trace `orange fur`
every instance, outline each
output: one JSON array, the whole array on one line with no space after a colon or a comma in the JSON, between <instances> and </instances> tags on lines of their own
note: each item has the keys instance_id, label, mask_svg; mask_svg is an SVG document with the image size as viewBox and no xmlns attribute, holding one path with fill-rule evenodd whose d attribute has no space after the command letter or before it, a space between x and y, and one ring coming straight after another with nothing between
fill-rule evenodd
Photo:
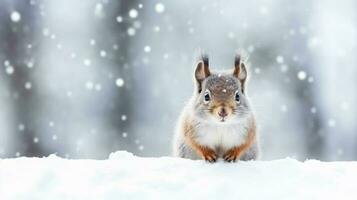
<instances>
[{"instance_id":1,"label":"orange fur","mask_svg":"<svg viewBox=\"0 0 357 200\"><path fill-rule=\"evenodd\" d=\"M215 162L217 159L217 155L215 151L209 147L203 146L199 144L195 141L193 132L195 131L194 128L193 124L188 120L185 120L184 125L184 132L186 141L196 152L199 155L205 160L211 162Z\"/></svg>"}]
</instances>

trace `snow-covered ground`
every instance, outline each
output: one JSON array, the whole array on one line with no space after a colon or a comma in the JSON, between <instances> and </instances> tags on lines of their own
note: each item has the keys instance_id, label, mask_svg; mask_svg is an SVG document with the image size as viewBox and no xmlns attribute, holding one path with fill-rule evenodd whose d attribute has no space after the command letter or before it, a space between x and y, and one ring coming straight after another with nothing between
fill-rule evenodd
<instances>
[{"instance_id":1,"label":"snow-covered ground","mask_svg":"<svg viewBox=\"0 0 357 200\"><path fill-rule=\"evenodd\" d=\"M195 161L169 157L155 158L146 158L138 157L126 152L117 152L110 155L109 160L70 160L52 156L45 158L28 158L6 159L0 160L0 200L7 200L19 199L24 200L64 200L69 199L82 200L88 200L92 199L99 200L113 199L117 200L134 199L217 199L245 199L249 200L262 199L353 199L357 199L357 162L323 162L312 160L301 162L289 158L272 161L260 161L240 162L232 164L221 162L210 164L200 161Z\"/></svg>"}]
</instances>

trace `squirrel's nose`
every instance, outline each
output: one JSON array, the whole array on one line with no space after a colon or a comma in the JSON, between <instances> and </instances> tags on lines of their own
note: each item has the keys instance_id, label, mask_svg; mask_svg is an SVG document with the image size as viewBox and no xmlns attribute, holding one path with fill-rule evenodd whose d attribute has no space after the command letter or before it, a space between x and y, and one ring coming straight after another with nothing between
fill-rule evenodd
<instances>
[{"instance_id":1,"label":"squirrel's nose","mask_svg":"<svg viewBox=\"0 0 357 200\"><path fill-rule=\"evenodd\" d=\"M226 108L222 108L218 113L219 116L223 118L227 116L228 114L225 109Z\"/></svg>"}]
</instances>

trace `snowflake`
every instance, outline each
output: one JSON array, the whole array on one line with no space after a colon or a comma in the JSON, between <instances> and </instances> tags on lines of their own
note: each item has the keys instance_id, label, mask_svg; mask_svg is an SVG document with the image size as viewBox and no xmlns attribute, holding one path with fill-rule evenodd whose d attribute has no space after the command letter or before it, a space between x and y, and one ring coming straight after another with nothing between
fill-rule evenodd
<instances>
[{"instance_id":1,"label":"snowflake","mask_svg":"<svg viewBox=\"0 0 357 200\"><path fill-rule=\"evenodd\" d=\"M145 46L144 49L145 52L147 53L151 52L151 47L149 46Z\"/></svg>"},{"instance_id":2,"label":"snowflake","mask_svg":"<svg viewBox=\"0 0 357 200\"><path fill-rule=\"evenodd\" d=\"M299 71L297 75L297 76L299 80L305 80L307 76L306 72L302 71Z\"/></svg>"},{"instance_id":3,"label":"snowflake","mask_svg":"<svg viewBox=\"0 0 357 200\"><path fill-rule=\"evenodd\" d=\"M136 31L133 27L129 27L127 30L128 35L130 36L134 36L136 32Z\"/></svg>"},{"instance_id":4,"label":"snowflake","mask_svg":"<svg viewBox=\"0 0 357 200\"><path fill-rule=\"evenodd\" d=\"M14 22L19 22L21 20L21 16L19 12L15 11L13 11L10 16L11 20Z\"/></svg>"},{"instance_id":5,"label":"snowflake","mask_svg":"<svg viewBox=\"0 0 357 200\"><path fill-rule=\"evenodd\" d=\"M123 87L124 83L124 80L121 78L117 78L115 83L117 83L115 84L119 87Z\"/></svg>"},{"instance_id":6,"label":"snowflake","mask_svg":"<svg viewBox=\"0 0 357 200\"><path fill-rule=\"evenodd\" d=\"M138 15L138 11L135 9L131 9L129 12L129 16L132 18L136 18Z\"/></svg>"},{"instance_id":7,"label":"snowflake","mask_svg":"<svg viewBox=\"0 0 357 200\"><path fill-rule=\"evenodd\" d=\"M100 56L102 57L106 57L107 54L106 51L102 50L100 52Z\"/></svg>"},{"instance_id":8,"label":"snowflake","mask_svg":"<svg viewBox=\"0 0 357 200\"><path fill-rule=\"evenodd\" d=\"M155 11L158 13L163 13L165 10L165 6L161 3L157 3L155 6Z\"/></svg>"},{"instance_id":9,"label":"snowflake","mask_svg":"<svg viewBox=\"0 0 357 200\"><path fill-rule=\"evenodd\" d=\"M10 75L14 73L15 70L14 67L10 66L7 66L5 70L6 70L6 73Z\"/></svg>"},{"instance_id":10,"label":"snowflake","mask_svg":"<svg viewBox=\"0 0 357 200\"><path fill-rule=\"evenodd\" d=\"M83 64L86 66L90 66L91 64L91 60L89 59L84 59Z\"/></svg>"},{"instance_id":11,"label":"snowflake","mask_svg":"<svg viewBox=\"0 0 357 200\"><path fill-rule=\"evenodd\" d=\"M54 134L52 137L52 140L57 140L58 137L56 137L58 136Z\"/></svg>"},{"instance_id":12,"label":"snowflake","mask_svg":"<svg viewBox=\"0 0 357 200\"><path fill-rule=\"evenodd\" d=\"M94 83L90 81L87 81L85 85L88 90L92 90L94 86Z\"/></svg>"},{"instance_id":13,"label":"snowflake","mask_svg":"<svg viewBox=\"0 0 357 200\"><path fill-rule=\"evenodd\" d=\"M279 56L276 57L276 59L277 63L282 64L284 61L284 57L279 55Z\"/></svg>"},{"instance_id":14,"label":"snowflake","mask_svg":"<svg viewBox=\"0 0 357 200\"><path fill-rule=\"evenodd\" d=\"M117 22L119 23L123 22L123 18L121 16L117 16L116 19Z\"/></svg>"},{"instance_id":15,"label":"snowflake","mask_svg":"<svg viewBox=\"0 0 357 200\"><path fill-rule=\"evenodd\" d=\"M50 121L49 124L50 127L53 127L54 126L54 122L52 121Z\"/></svg>"},{"instance_id":16,"label":"snowflake","mask_svg":"<svg viewBox=\"0 0 357 200\"><path fill-rule=\"evenodd\" d=\"M34 143L38 143L39 142L39 138L35 137L34 136L33 141Z\"/></svg>"},{"instance_id":17,"label":"snowflake","mask_svg":"<svg viewBox=\"0 0 357 200\"><path fill-rule=\"evenodd\" d=\"M33 87L32 86L31 82L26 82L25 85L25 89L29 90Z\"/></svg>"}]
</instances>

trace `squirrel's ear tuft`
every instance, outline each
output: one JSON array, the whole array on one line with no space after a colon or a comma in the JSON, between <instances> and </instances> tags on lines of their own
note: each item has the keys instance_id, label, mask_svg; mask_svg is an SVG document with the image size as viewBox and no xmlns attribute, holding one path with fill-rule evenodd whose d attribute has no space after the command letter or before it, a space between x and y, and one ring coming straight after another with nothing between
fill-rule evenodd
<instances>
[{"instance_id":1,"label":"squirrel's ear tuft","mask_svg":"<svg viewBox=\"0 0 357 200\"><path fill-rule=\"evenodd\" d=\"M209 76L210 75L209 66L209 60L207 55L202 55L196 66L195 73L195 79L197 83L198 90L199 94L202 90L202 84L203 80Z\"/></svg>"},{"instance_id":2,"label":"squirrel's ear tuft","mask_svg":"<svg viewBox=\"0 0 357 200\"><path fill-rule=\"evenodd\" d=\"M235 65L233 73L233 76L237 77L241 83L242 91L244 94L245 88L245 83L247 79L248 74L247 71L245 64L241 61L241 57L238 53L238 55L236 55L234 63Z\"/></svg>"}]
</instances>

